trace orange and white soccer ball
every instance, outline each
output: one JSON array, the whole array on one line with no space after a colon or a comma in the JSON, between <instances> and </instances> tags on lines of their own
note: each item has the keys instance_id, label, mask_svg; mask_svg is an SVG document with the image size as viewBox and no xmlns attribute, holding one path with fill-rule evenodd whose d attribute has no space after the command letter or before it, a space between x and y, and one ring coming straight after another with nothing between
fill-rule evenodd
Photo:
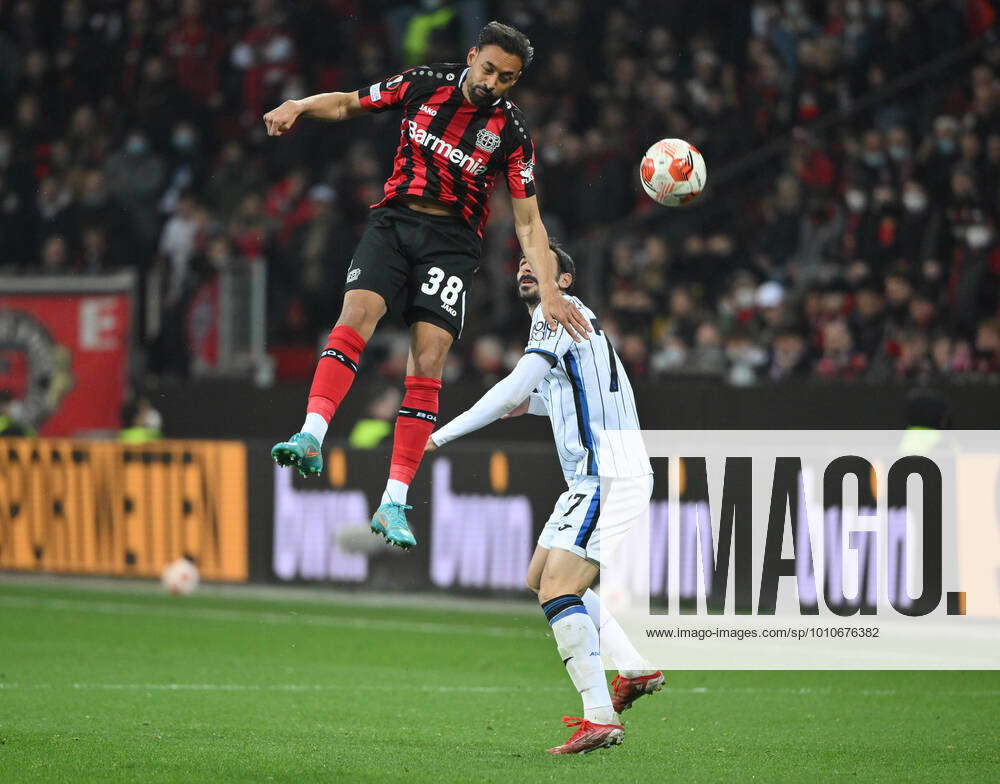
<instances>
[{"instance_id":1,"label":"orange and white soccer ball","mask_svg":"<svg viewBox=\"0 0 1000 784\"><path fill-rule=\"evenodd\" d=\"M185 558L180 558L166 565L161 576L161 584L166 591L173 595L190 595L199 585L199 575L197 567L189 560Z\"/></svg>"},{"instance_id":2,"label":"orange and white soccer ball","mask_svg":"<svg viewBox=\"0 0 1000 784\"><path fill-rule=\"evenodd\" d=\"M703 156L692 144L680 139L664 139L655 143L647 150L640 167L640 181L646 193L655 201L664 206L677 206L688 204L704 189L707 179L707 169Z\"/></svg>"}]
</instances>

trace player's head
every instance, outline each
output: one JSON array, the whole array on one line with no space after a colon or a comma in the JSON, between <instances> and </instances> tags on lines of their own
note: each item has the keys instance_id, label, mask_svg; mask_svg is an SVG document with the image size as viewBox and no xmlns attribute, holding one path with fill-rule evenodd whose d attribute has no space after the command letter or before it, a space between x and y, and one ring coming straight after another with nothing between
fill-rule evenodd
<instances>
[{"instance_id":1,"label":"player's head","mask_svg":"<svg viewBox=\"0 0 1000 784\"><path fill-rule=\"evenodd\" d=\"M549 237L550 252L554 255L557 266L556 283L561 292L570 293L575 282L575 262L555 238ZM530 263L526 258L521 257L516 274L516 282L519 298L532 308L540 302L538 282Z\"/></svg>"},{"instance_id":2,"label":"player's head","mask_svg":"<svg viewBox=\"0 0 1000 784\"><path fill-rule=\"evenodd\" d=\"M507 93L533 58L533 49L528 38L515 28L492 20L480 30L475 46L468 51L467 60L469 70L462 87L467 97L476 106L489 106Z\"/></svg>"}]
</instances>

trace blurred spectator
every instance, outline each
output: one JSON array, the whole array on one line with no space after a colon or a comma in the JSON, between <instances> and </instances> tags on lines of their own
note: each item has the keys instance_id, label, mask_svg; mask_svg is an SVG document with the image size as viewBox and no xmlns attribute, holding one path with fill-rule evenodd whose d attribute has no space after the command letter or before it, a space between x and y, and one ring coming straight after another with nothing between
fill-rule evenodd
<instances>
[{"instance_id":1,"label":"blurred spectator","mask_svg":"<svg viewBox=\"0 0 1000 784\"><path fill-rule=\"evenodd\" d=\"M164 226L159 245L159 254L167 264L166 270L168 283L166 289L166 300L168 304L177 302L187 284L191 261L196 250L200 225L197 207L192 196L185 194L179 198L176 210Z\"/></svg>"},{"instance_id":2,"label":"blurred spectator","mask_svg":"<svg viewBox=\"0 0 1000 784\"><path fill-rule=\"evenodd\" d=\"M165 52L173 68L178 86L189 93L200 103L216 105L220 102L220 62L222 55L222 42L203 22L201 0L181 0L180 16L166 40Z\"/></svg>"},{"instance_id":3,"label":"blurred spectator","mask_svg":"<svg viewBox=\"0 0 1000 784\"><path fill-rule=\"evenodd\" d=\"M726 339L725 352L729 367L727 379L733 386L747 386L756 383L758 368L765 364L767 359L766 352L754 342L750 333L744 330L738 330L731 333Z\"/></svg>"},{"instance_id":4,"label":"blurred spectator","mask_svg":"<svg viewBox=\"0 0 1000 784\"><path fill-rule=\"evenodd\" d=\"M420 7L410 18L406 26L403 36L404 61L406 66L414 66L428 62L438 62L449 57L460 45L458 39L458 21L454 10L446 0L422 0Z\"/></svg>"},{"instance_id":5,"label":"blurred spectator","mask_svg":"<svg viewBox=\"0 0 1000 784\"><path fill-rule=\"evenodd\" d=\"M69 247L65 238L60 235L50 235L43 241L39 266L42 273L49 274L67 274L73 271L71 267Z\"/></svg>"},{"instance_id":6,"label":"blurred spectator","mask_svg":"<svg viewBox=\"0 0 1000 784\"><path fill-rule=\"evenodd\" d=\"M150 247L154 244L158 226L157 215L157 203L164 174L164 165L161 157L151 150L148 138L141 129L133 129L127 135L122 146L110 154L104 166L104 173L109 195L120 203L126 206L131 218L136 239L140 241L142 247Z\"/></svg>"},{"instance_id":7,"label":"blurred spectator","mask_svg":"<svg viewBox=\"0 0 1000 784\"><path fill-rule=\"evenodd\" d=\"M386 387L374 397L368 408L365 416L357 421L352 430L349 437L349 444L356 449L372 449L378 446L392 431L393 423L402 400L402 396L397 387Z\"/></svg>"},{"instance_id":8,"label":"blurred spectator","mask_svg":"<svg viewBox=\"0 0 1000 784\"><path fill-rule=\"evenodd\" d=\"M695 372L721 375L726 366L726 358L722 346L722 339L718 328L712 323L706 321L699 325L696 331L693 350L689 355L688 368Z\"/></svg>"},{"instance_id":9,"label":"blurred spectator","mask_svg":"<svg viewBox=\"0 0 1000 784\"><path fill-rule=\"evenodd\" d=\"M145 396L125 403L122 408L121 416L122 428L119 432L118 438L119 442L135 445L145 444L162 439L162 416Z\"/></svg>"},{"instance_id":10,"label":"blurred spectator","mask_svg":"<svg viewBox=\"0 0 1000 784\"><path fill-rule=\"evenodd\" d=\"M977 372L985 374L992 374L1000 370L1000 320L993 319L979 325L976 332L974 351L974 368Z\"/></svg>"},{"instance_id":11,"label":"blurred spectator","mask_svg":"<svg viewBox=\"0 0 1000 784\"><path fill-rule=\"evenodd\" d=\"M283 82L294 70L295 42L284 25L283 16L275 0L255 0L253 4L253 24L243 35L231 52L231 65L242 72L242 121L245 126L258 122L266 103L276 103Z\"/></svg>"},{"instance_id":12,"label":"blurred spectator","mask_svg":"<svg viewBox=\"0 0 1000 784\"><path fill-rule=\"evenodd\" d=\"M816 376L825 380L839 380L846 381L858 379L867 366L864 357L855 352L850 330L842 319L827 323L822 332L822 352L814 371Z\"/></svg>"},{"instance_id":13,"label":"blurred spectator","mask_svg":"<svg viewBox=\"0 0 1000 784\"><path fill-rule=\"evenodd\" d=\"M809 372L809 367L806 342L802 334L791 328L784 328L776 333L771 346L771 352L766 373L768 379L772 381L781 381L806 377Z\"/></svg>"}]
</instances>

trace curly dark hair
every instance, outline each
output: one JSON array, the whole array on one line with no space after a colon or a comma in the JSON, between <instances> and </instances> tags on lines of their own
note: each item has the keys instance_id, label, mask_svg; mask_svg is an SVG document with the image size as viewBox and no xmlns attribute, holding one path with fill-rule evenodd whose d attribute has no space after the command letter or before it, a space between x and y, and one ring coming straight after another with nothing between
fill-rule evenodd
<instances>
[{"instance_id":1,"label":"curly dark hair","mask_svg":"<svg viewBox=\"0 0 1000 784\"><path fill-rule=\"evenodd\" d=\"M518 56L522 61L522 70L526 69L532 61L534 54L534 50L528 38L521 32L515 28L497 21L491 21L480 30L475 47L480 49L487 45L497 45L506 52Z\"/></svg>"}]
</instances>

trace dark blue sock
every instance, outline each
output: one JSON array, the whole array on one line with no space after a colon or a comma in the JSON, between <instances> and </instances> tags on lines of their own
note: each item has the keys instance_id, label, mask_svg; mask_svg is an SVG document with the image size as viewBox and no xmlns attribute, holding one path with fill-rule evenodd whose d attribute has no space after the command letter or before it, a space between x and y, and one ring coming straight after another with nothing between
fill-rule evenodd
<instances>
[{"instance_id":1,"label":"dark blue sock","mask_svg":"<svg viewBox=\"0 0 1000 784\"><path fill-rule=\"evenodd\" d=\"M561 618L573 613L582 613L586 614L586 609L580 596L573 594L559 596L541 604L542 611L545 613L547 620L550 625Z\"/></svg>"}]
</instances>

